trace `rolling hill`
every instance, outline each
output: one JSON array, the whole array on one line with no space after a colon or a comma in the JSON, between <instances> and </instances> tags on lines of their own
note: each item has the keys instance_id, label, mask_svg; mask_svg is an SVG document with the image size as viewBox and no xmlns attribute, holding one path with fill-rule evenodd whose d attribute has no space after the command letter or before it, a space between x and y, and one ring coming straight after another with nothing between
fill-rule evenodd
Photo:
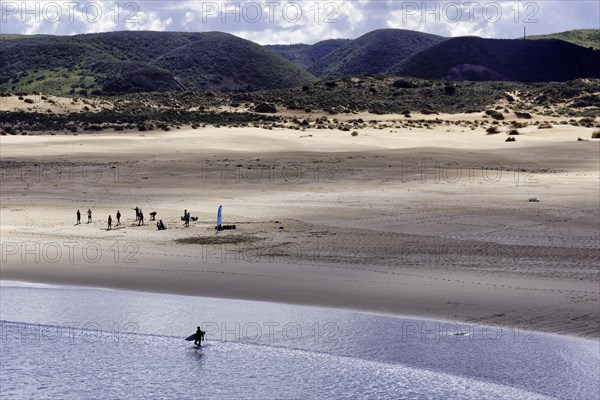
<instances>
[{"instance_id":1,"label":"rolling hill","mask_svg":"<svg viewBox=\"0 0 600 400\"><path fill-rule=\"evenodd\" d=\"M517 40L485 39L477 37L459 37L447 40L429 48L392 68L389 73L393 75L408 76L425 79L435 79L481 81L509 81L532 82L565 81L581 78L600 78L600 51L596 51L559 40Z\"/></svg>"},{"instance_id":2,"label":"rolling hill","mask_svg":"<svg viewBox=\"0 0 600 400\"><path fill-rule=\"evenodd\" d=\"M222 91L233 90L254 91L252 90L282 88L306 84L315 80L307 71L292 63L276 53L257 44L228 34L217 32L209 32L203 34L196 40L191 43L173 50L159 57L152 62L156 65L170 71L190 89L203 91L220 89Z\"/></svg>"},{"instance_id":3,"label":"rolling hill","mask_svg":"<svg viewBox=\"0 0 600 400\"><path fill-rule=\"evenodd\" d=\"M331 39L315 43L312 45L303 44L281 45L267 45L264 47L276 52L297 65L303 68L307 69L323 58L343 45L344 45L352 41L349 39Z\"/></svg>"},{"instance_id":4,"label":"rolling hill","mask_svg":"<svg viewBox=\"0 0 600 400\"><path fill-rule=\"evenodd\" d=\"M140 92L193 90L198 91L217 91L250 90L292 87L312 82L316 79L307 72L276 53L254 43L229 34L217 32L195 33L161 32L113 32L106 33L70 36L28 36L12 35L0 36L0 91L29 92L36 91L61 94L112 94Z\"/></svg>"},{"instance_id":5,"label":"rolling hill","mask_svg":"<svg viewBox=\"0 0 600 400\"><path fill-rule=\"evenodd\" d=\"M394 29L384 29L373 31L347 43L325 56L308 70L314 75L320 77L336 77L383 73L395 65L413 55L420 52L433 45L443 41L443 37L414 31Z\"/></svg>"},{"instance_id":6,"label":"rolling hill","mask_svg":"<svg viewBox=\"0 0 600 400\"><path fill-rule=\"evenodd\" d=\"M600 51L587 48L598 44L598 30L571 31L549 36L562 39L504 40L469 37L445 38L420 32L392 29L375 30L354 40L327 40L311 45L262 46L230 34L215 32L197 33L134 31L65 36L33 35L0 35L0 93L27 93L38 92L63 95L107 95L146 92L194 91L201 92L244 92L304 86L317 81L319 77L341 77L371 74L386 74L419 78L474 81L515 81L526 82L567 81L582 78L600 78ZM582 47L568 41L587 45Z\"/></svg>"},{"instance_id":7,"label":"rolling hill","mask_svg":"<svg viewBox=\"0 0 600 400\"><path fill-rule=\"evenodd\" d=\"M527 39L539 40L540 39L557 39L572 43L583 47L587 47L596 50L600 50L600 29L581 29L579 30L573 30L554 34L540 35L528 36Z\"/></svg>"}]
</instances>

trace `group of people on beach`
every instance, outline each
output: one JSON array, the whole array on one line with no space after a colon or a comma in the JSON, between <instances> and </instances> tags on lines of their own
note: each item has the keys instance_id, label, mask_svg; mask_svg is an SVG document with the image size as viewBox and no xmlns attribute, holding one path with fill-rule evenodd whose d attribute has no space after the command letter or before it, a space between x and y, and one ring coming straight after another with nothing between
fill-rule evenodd
<instances>
[{"instance_id":1,"label":"group of people on beach","mask_svg":"<svg viewBox=\"0 0 600 400\"><path fill-rule=\"evenodd\" d=\"M76 225L82 224L81 223L81 214L80 210L77 210L76 215ZM109 215L107 220L108 226L107 230L112 230L112 224L113 220L111 215ZM87 212L88 218L87 222L88 224L93 222L92 217L92 210L90 209L89 208ZM119 210L118 210L116 214L117 226L121 225L121 214Z\"/></svg>"},{"instance_id":2,"label":"group of people on beach","mask_svg":"<svg viewBox=\"0 0 600 400\"><path fill-rule=\"evenodd\" d=\"M136 217L135 221L138 222L138 226L140 226L144 225L144 216L143 212L140 208L136 206L134 209L136 213Z\"/></svg>"},{"instance_id":3,"label":"group of people on beach","mask_svg":"<svg viewBox=\"0 0 600 400\"><path fill-rule=\"evenodd\" d=\"M108 226L107 230L112 230L112 224L113 220L111 215L109 215L107 221ZM121 216L121 214L119 210L118 210L116 214L116 218L117 222L116 226L122 225L121 224L121 220L120 222Z\"/></svg>"},{"instance_id":4,"label":"group of people on beach","mask_svg":"<svg viewBox=\"0 0 600 400\"><path fill-rule=\"evenodd\" d=\"M82 224L81 223L81 214L80 210L77 210L76 215L77 220L76 225ZM92 223L92 213L91 209L88 209L87 213L88 217L87 224Z\"/></svg>"},{"instance_id":5,"label":"group of people on beach","mask_svg":"<svg viewBox=\"0 0 600 400\"><path fill-rule=\"evenodd\" d=\"M138 222L138 226L144 226L144 215L143 211L139 207L135 207L136 217L135 221ZM185 226L188 227L190 219L192 218L186 209L182 218L185 222ZM160 219L156 224L158 230L166 230L166 224ZM112 230L113 220L112 215L109 215L107 221L107 230ZM121 225L121 214L119 209L116 214L116 226ZM77 210L76 215L76 225L81 224L81 214L80 210ZM89 208L87 212L88 216L87 224L92 223L92 212ZM151 216L151 220L155 220L157 213L152 211Z\"/></svg>"},{"instance_id":6,"label":"group of people on beach","mask_svg":"<svg viewBox=\"0 0 600 400\"><path fill-rule=\"evenodd\" d=\"M121 214L119 210L118 210L116 214L116 218L117 222L116 226L117 226L121 225L121 220L120 222L121 216ZM108 221L108 229L106 230L112 230L112 217L110 214L108 217L107 223Z\"/></svg>"}]
</instances>

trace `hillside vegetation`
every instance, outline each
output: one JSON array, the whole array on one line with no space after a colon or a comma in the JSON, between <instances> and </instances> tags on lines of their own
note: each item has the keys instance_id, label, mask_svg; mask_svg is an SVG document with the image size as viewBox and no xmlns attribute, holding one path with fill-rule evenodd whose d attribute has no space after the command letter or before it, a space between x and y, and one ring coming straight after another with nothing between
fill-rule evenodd
<instances>
[{"instance_id":1,"label":"hillside vegetation","mask_svg":"<svg viewBox=\"0 0 600 400\"><path fill-rule=\"evenodd\" d=\"M371 32L347 43L325 56L308 70L314 75L320 77L336 77L383 73L395 65L411 56L420 52L444 40L443 37L414 31L394 29L383 29Z\"/></svg>"},{"instance_id":2,"label":"hillside vegetation","mask_svg":"<svg viewBox=\"0 0 600 400\"><path fill-rule=\"evenodd\" d=\"M476 37L460 37L447 40L429 48L394 67L388 72L393 75L416 77L426 79L464 80L473 81L509 81L532 82L565 81L581 78L600 78L600 51L596 51L559 40L509 40L487 39Z\"/></svg>"},{"instance_id":3,"label":"hillside vegetation","mask_svg":"<svg viewBox=\"0 0 600 400\"><path fill-rule=\"evenodd\" d=\"M93 95L141 92L193 90L212 91L250 90L297 86L312 82L316 79L307 72L279 55L254 43L229 34L217 32L197 33L157 32L114 32L69 37L49 36L22 37L10 35L0 37L0 90L7 92L28 92L35 90L64 95L68 94Z\"/></svg>"},{"instance_id":4,"label":"hillside vegetation","mask_svg":"<svg viewBox=\"0 0 600 400\"><path fill-rule=\"evenodd\" d=\"M319 78L360 77L377 74L455 81L563 82L583 78L600 78L600 52L567 41L594 46L598 43L598 30L573 31L550 35L561 39L517 40L501 40L470 37L445 38L420 32L395 29L375 30L353 40L325 40L312 45L291 45L263 46L227 33L215 32L196 33L127 31L69 36L27 35L0 35L0 93L42 93L63 96L96 96L157 92L190 92L213 93L246 92L303 87L316 82ZM362 99L348 99L350 103Z\"/></svg>"},{"instance_id":5,"label":"hillside vegetation","mask_svg":"<svg viewBox=\"0 0 600 400\"><path fill-rule=\"evenodd\" d=\"M591 128L600 127L597 117L600 113L600 80L587 79L568 82L527 84L511 82L455 82L433 81L377 75L321 81L301 88L280 89L245 93L200 93L182 92L160 93L137 93L114 97L93 99L79 98L68 99L22 96L23 107L0 112L0 133L4 135L51 134L74 134L81 131L124 130L146 131L158 129L167 131L187 126L197 129L207 125L219 126L304 129L308 127L346 131L372 126L373 120L349 116L360 113L382 114L395 113L396 125L408 128L420 126L444 126L444 119L436 117L438 113L476 113L481 117L476 126L486 127L509 124L515 121L504 121L504 116L522 119L522 124L529 120L533 114L555 118L564 117L561 123ZM44 107L67 100L74 109L62 113L44 111ZM475 128L464 121L454 121L461 126ZM549 125L542 120L531 123Z\"/></svg>"},{"instance_id":6,"label":"hillside vegetation","mask_svg":"<svg viewBox=\"0 0 600 400\"><path fill-rule=\"evenodd\" d=\"M535 40L544 39L557 39L572 43L584 47L591 48L595 50L600 50L600 29L581 29L579 30L574 30L552 34L527 36L529 37L526 38Z\"/></svg>"},{"instance_id":7,"label":"hillside vegetation","mask_svg":"<svg viewBox=\"0 0 600 400\"><path fill-rule=\"evenodd\" d=\"M343 45L344 45L352 41L348 39L333 39L329 40L321 41L312 45L304 44L280 45L267 45L266 48L276 52L295 64L303 68L307 69L323 58Z\"/></svg>"}]
</instances>

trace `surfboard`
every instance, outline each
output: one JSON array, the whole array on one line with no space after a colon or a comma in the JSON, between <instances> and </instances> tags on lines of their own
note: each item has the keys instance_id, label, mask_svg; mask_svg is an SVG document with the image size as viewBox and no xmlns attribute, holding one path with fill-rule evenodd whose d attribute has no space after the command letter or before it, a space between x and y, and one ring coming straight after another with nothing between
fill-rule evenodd
<instances>
[{"instance_id":1,"label":"surfboard","mask_svg":"<svg viewBox=\"0 0 600 400\"><path fill-rule=\"evenodd\" d=\"M194 333L194 334L190 336L185 339L187 341L192 341L196 340L196 333Z\"/></svg>"}]
</instances>

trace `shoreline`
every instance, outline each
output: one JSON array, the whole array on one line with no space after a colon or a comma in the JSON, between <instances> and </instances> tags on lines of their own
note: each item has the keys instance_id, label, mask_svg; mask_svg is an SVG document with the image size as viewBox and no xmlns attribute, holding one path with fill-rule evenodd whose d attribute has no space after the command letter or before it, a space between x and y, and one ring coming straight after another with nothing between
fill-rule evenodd
<instances>
[{"instance_id":1,"label":"shoreline","mask_svg":"<svg viewBox=\"0 0 600 400\"><path fill-rule=\"evenodd\" d=\"M412 320L422 324L434 324L453 325L462 328L468 328L467 331L472 330L466 335L470 335L479 328L487 328L491 327L501 330L527 332L532 334L531 340L535 340L534 335L541 334L547 336L577 341L594 342L599 342L600 338L590 338L573 335L551 332L522 329L517 326L501 325L494 325L478 324L474 322L422 315L402 314L390 312L378 312L374 310L364 310L348 308L333 307L329 305L319 304L305 304L291 303L283 301L272 301L257 299L214 297L172 292L140 290L117 287L85 286L75 284L21 281L2 279L0 281L0 288L6 286L10 287L32 287L36 289L53 288L81 289L86 290L100 290L147 294L197 298L205 298L215 300L236 301L256 303L267 303L272 305L276 305L280 304L288 306L311 308L317 308L324 311L331 310L388 318ZM436 326L434 335L443 334ZM5 283L16 283L16 286L7 285ZM32 285L44 285L42 286L30 286Z\"/></svg>"},{"instance_id":2,"label":"shoreline","mask_svg":"<svg viewBox=\"0 0 600 400\"><path fill-rule=\"evenodd\" d=\"M150 277L146 272L143 277L120 273L115 275L105 271L103 266L95 265L73 270L73 266L56 267L49 271L9 271L3 266L2 279L54 285L60 285L199 297L265 302L343 310L380 315L503 327L598 341L600 338L593 326L594 320L572 321L567 322L565 310L552 312L552 318L539 320L540 314L564 301L562 296L554 294L569 289L568 283L560 280L541 282L536 279L519 278L501 282L515 282L527 289L523 290L497 291L484 289L477 294L477 285L463 286L450 282L449 277L463 279L469 276L432 274L429 278L422 275L406 274L399 278L389 278L385 285L405 287L404 292L375 293L381 286L377 273L348 271L354 278L370 280L371 284L347 287L347 276L340 278L336 268L332 271L327 269L308 285L301 276L290 271L294 267L287 264L285 273L277 266L268 266L269 273L287 274L288 278L264 280L264 269L245 270L245 277L236 280L241 271L239 265L226 268L219 263L213 272L204 265L204 272L186 280L184 284L167 271L157 275L155 270ZM480 299L475 309L461 303L465 297L469 299ZM523 305L527 301L547 306L539 311ZM508 302L518 308L507 314ZM573 281L573 287L581 289L581 285ZM232 275L222 278L227 271L233 271ZM432 281L449 281L435 285ZM527 293L532 291L539 293L534 296ZM265 291L266 285L274 291ZM252 278L252 274L258 274L259 278ZM595 283L587 288L593 290ZM326 284L316 284L317 280Z\"/></svg>"}]
</instances>

